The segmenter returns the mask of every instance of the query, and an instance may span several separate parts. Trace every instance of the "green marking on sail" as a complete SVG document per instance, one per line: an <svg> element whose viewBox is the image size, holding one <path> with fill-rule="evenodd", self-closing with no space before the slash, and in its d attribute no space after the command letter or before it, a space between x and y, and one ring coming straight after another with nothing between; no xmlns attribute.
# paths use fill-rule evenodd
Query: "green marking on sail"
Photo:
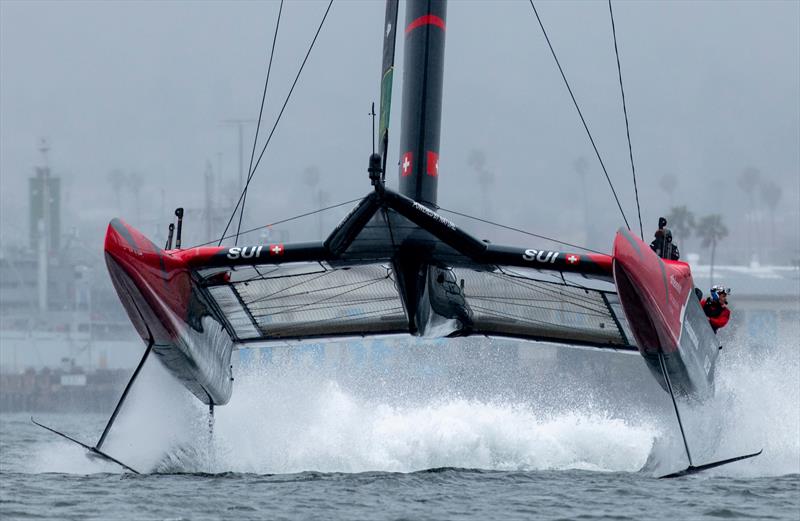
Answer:
<svg viewBox="0 0 800 521"><path fill-rule="evenodd" d="M381 86L380 113L379 133L380 143L387 137L390 115L391 101L393 78L393 71L394 67L390 67L385 73L382 79Z"/></svg>

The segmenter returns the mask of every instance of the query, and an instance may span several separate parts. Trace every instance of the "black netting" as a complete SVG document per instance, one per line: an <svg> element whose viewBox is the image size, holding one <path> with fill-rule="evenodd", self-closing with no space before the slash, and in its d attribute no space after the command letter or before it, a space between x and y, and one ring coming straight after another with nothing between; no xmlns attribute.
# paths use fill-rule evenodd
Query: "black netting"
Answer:
<svg viewBox="0 0 800 521"><path fill-rule="evenodd" d="M238 340L267 340L354 335L369 335L408 332L408 323L389 264L369 264L333 267L323 263L296 263L283 265L238 268L230 272L230 282L208 287L209 292L233 329ZM473 332L483 334L589 344L601 347L630 348L630 335L615 293L591 288L563 279L557 274L521 269L478 270L459 266L453 270L458 285L463 284L463 295L471 313Z"/></svg>
<svg viewBox="0 0 800 521"><path fill-rule="evenodd" d="M550 338L602 344L623 345L627 344L604 297L603 292L561 282L547 281L534 270L496 271L492 272L467 269L455 269L455 274L458 280L464 279L464 295L473 313L474 328L483 333L546 339Z"/></svg>
<svg viewBox="0 0 800 521"><path fill-rule="evenodd" d="M237 270L230 286L234 297L221 302L219 298L225 293L217 287L210 289L225 315L231 317L231 323L240 339L249 339L254 332L256 338L270 339L353 334L373 334L395 332L407 329L405 314L390 271L382 265L362 265L340 268L332 268L318 264L301 264L259 269Z"/></svg>

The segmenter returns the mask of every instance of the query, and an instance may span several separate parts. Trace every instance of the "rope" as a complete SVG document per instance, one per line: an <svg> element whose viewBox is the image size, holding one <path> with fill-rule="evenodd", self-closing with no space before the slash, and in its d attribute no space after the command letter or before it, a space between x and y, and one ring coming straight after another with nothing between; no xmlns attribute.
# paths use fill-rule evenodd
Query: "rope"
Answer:
<svg viewBox="0 0 800 521"><path fill-rule="evenodd" d="M271 49L268 67L261 102L258 119L251 155L250 162L248 168L248 174L252 173L252 168L262 117L266 94L269 82L274 53L281 17L283 4L283 0L281 0L275 29ZM242 202L236 234L235 244L237 246L247 197L247 191L245 187L245 192Z"/></svg>
<svg viewBox="0 0 800 521"><path fill-rule="evenodd" d="M271 223L246 230L240 233L243 235L266 228L295 220L300 218L305 217L353 203L362 199L361 197L333 205L308 212L285 219L277 221ZM190 248L206 246L215 243L219 246L223 240L234 237L236 236L233 234L221 237L218 241L214 240L192 246Z"/></svg>
<svg viewBox="0 0 800 521"><path fill-rule="evenodd" d="M274 124L260 154L258 159L249 174L246 184L229 220L218 243L219 246L223 241L237 210L242 202L247 191L250 183L258 167L279 123L291 96L318 37L331 8L334 0L330 0L327 8L306 54Z"/></svg>
<svg viewBox="0 0 800 521"><path fill-rule="evenodd" d="M605 255L609 254L586 247L562 241L549 237L537 234L520 229L487 220L440 207L439 210L478 221L505 229L517 232L567 246L577 248L582 250Z"/></svg>
<svg viewBox="0 0 800 521"><path fill-rule="evenodd" d="M644 241L642 221L635 168L632 149L625 95L622 78L620 61L617 42L613 12L611 4L611 0L609 0L608 4L611 21L614 43L614 47L616 58L623 108L625 118L626 130L633 180L638 217L640 228L640 235Z"/></svg>
<svg viewBox="0 0 800 521"><path fill-rule="evenodd" d="M581 120L607 180L627 228L630 229L628 221L609 175L593 138L586 122L563 70L537 11L533 2L533 0L529 0L531 6L555 61Z"/></svg>

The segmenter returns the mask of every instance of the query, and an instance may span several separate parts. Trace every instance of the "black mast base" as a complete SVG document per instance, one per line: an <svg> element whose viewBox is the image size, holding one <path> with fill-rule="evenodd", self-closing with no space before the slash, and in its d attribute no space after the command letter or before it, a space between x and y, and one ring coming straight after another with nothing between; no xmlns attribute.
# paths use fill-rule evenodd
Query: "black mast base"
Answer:
<svg viewBox="0 0 800 521"><path fill-rule="evenodd" d="M659 477L658 479L676 478L698 473L707 470L724 465L735 462L755 457L763 453L763 449L755 453L744 455L702 465L696 466L691 465L683 470Z"/></svg>

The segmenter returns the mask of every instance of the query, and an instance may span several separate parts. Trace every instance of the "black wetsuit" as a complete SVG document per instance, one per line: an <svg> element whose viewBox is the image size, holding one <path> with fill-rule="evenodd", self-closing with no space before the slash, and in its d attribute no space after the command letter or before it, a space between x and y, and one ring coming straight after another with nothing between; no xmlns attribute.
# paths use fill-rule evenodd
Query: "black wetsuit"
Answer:
<svg viewBox="0 0 800 521"><path fill-rule="evenodd" d="M661 258L672 260L680 260L680 254L677 246L670 241L665 240L664 232L660 230L655 233L655 238L650 245L651 249Z"/></svg>

